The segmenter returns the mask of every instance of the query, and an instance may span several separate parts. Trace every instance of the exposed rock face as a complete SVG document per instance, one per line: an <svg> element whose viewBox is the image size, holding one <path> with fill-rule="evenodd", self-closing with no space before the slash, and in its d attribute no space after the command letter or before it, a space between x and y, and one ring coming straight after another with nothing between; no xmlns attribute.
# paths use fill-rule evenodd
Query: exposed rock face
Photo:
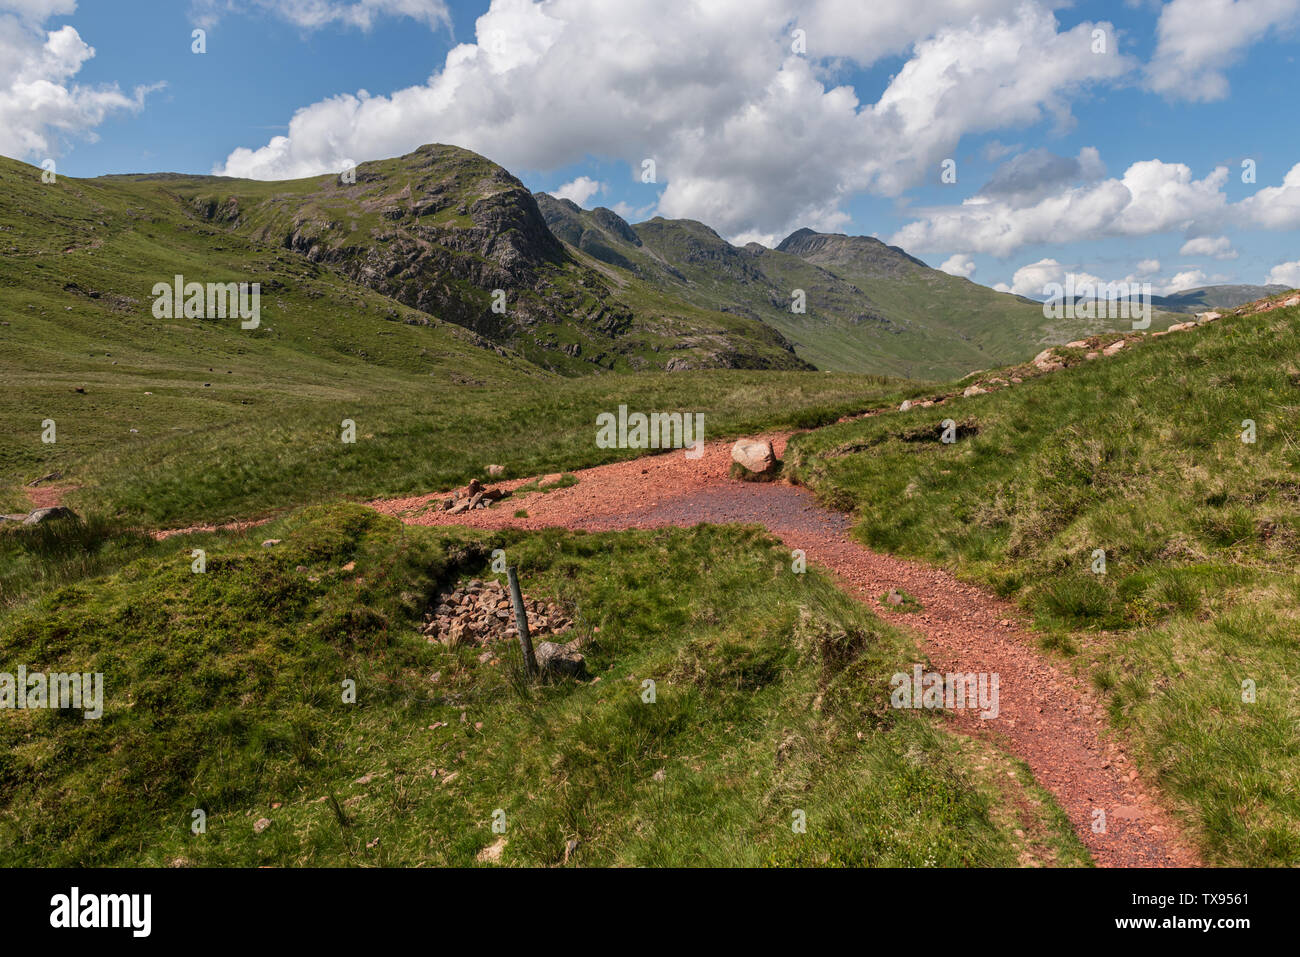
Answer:
<svg viewBox="0 0 1300 957"><path fill-rule="evenodd" d="M777 460L774 450L770 442L765 440L741 439L732 446L732 460L750 472L757 475L763 475L771 473L776 468Z"/></svg>

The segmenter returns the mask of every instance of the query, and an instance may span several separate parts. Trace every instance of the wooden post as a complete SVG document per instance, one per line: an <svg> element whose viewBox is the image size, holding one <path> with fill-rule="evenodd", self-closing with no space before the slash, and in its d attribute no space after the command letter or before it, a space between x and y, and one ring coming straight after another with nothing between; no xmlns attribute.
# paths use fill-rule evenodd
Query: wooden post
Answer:
<svg viewBox="0 0 1300 957"><path fill-rule="evenodd" d="M529 630L526 611L515 566L507 566L507 574L511 601L514 611L519 640L527 671L530 676L535 676L538 672L538 667L534 653Z"/></svg>

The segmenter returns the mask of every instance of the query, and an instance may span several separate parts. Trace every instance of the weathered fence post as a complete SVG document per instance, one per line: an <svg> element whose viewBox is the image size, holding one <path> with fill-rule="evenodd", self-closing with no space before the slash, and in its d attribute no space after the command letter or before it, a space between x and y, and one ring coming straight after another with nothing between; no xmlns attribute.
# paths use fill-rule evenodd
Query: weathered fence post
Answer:
<svg viewBox="0 0 1300 957"><path fill-rule="evenodd" d="M519 640L527 671L530 676L535 676L538 672L538 667L532 646L525 607L517 576L516 568L512 566L507 566L507 575L511 601L514 611Z"/></svg>

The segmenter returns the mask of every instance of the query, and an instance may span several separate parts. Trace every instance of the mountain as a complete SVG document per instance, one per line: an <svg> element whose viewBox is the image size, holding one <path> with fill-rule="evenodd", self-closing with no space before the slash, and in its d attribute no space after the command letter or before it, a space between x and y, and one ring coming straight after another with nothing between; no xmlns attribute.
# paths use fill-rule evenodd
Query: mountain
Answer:
<svg viewBox="0 0 1300 957"><path fill-rule="evenodd" d="M1289 287L1276 284L1266 285L1233 284L1199 287L1166 296L1154 296L1152 300L1154 306L1170 312L1193 313L1218 309L1228 309L1285 292Z"/></svg>
<svg viewBox="0 0 1300 957"><path fill-rule="evenodd" d="M274 328L307 338L303 312L287 301L304 293L319 311L320 298L374 309L388 319L433 328L467 346L540 371L570 376L604 372L700 369L851 371L939 379L1027 358L1042 348L1106 329L1107 322L1046 320L1039 305L944 273L879 240L798 230L773 250L756 243L735 247L702 222L657 218L632 226L608 208L586 209L543 193L532 194L509 172L477 154L450 145L427 145L403 157L361 164L350 177L331 175L279 182L162 173L40 183L40 170L8 160L0 162L0 177L16 184L0 201L0 249L7 244L17 257L0 280L57 300L67 288L98 293L88 307L156 327L149 295L155 283L182 274L192 281L262 282ZM65 251L77 260L65 277L41 270ZM356 313L327 324L327 329L351 329ZM165 334L186 335L193 324L182 319ZM330 333L317 327L312 341L318 346ZM103 264L80 279L76 270Z"/></svg>
<svg viewBox="0 0 1300 957"><path fill-rule="evenodd" d="M941 379L992 366L1025 360L1049 344L1059 344L1103 331L1117 323L1098 320L1057 320L1045 318L1041 304L994 290L931 268L905 251L869 237L819 233L809 229L797 230L773 249L755 243L734 247L702 222L656 218L632 226L606 207L585 211L572 202L538 192L537 204L553 233L571 249L601 263L609 274L630 275L673 297L705 308L758 319L777 329L802 358L822 369L879 372L915 378ZM796 289L804 291L805 313L791 311Z"/></svg>
<svg viewBox="0 0 1300 957"><path fill-rule="evenodd" d="M551 233L529 191L509 172L475 153L452 146L428 145L399 158L360 164L351 183L334 174L278 183L173 174L105 178L97 182L109 192L129 185L172 200L175 215L225 231L232 241L288 251L423 314L463 327L549 371L570 375L604 371L667 368L807 369L777 332L757 320L690 307L658 297L652 290L628 290L579 259Z"/></svg>

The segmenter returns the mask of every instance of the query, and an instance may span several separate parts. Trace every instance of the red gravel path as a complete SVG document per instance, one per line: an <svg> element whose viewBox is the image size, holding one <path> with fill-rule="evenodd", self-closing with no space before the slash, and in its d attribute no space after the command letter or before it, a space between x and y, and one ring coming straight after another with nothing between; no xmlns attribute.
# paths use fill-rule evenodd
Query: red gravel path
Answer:
<svg viewBox="0 0 1300 957"><path fill-rule="evenodd" d="M783 484L741 483L728 478L730 443L712 443L701 459L689 460L679 451L579 471L577 486L510 499L487 509L452 517L436 508L444 494L376 502L371 505L410 524L537 528L558 526L595 531L711 523L757 523L835 574L843 586L879 614L916 631L935 671L997 673L1000 681L999 717L983 721L972 711L955 711L952 719L962 731L990 736L1001 748L1027 762L1039 782L1053 794L1100 866L1193 866L1199 862L1149 788L1143 785L1120 745L1107 737L1100 707L1082 681L1055 666L1038 650L1019 609L936 568L870 551L849 538L850 517L818 506L808 491ZM918 615L883 611L876 599L893 587L915 596L924 608ZM1105 812L1105 833L1093 832L1096 809ZM771 435L779 456L788 436ZM497 484L511 491L530 480L516 480ZM529 518L513 518L518 509L526 509Z"/></svg>

